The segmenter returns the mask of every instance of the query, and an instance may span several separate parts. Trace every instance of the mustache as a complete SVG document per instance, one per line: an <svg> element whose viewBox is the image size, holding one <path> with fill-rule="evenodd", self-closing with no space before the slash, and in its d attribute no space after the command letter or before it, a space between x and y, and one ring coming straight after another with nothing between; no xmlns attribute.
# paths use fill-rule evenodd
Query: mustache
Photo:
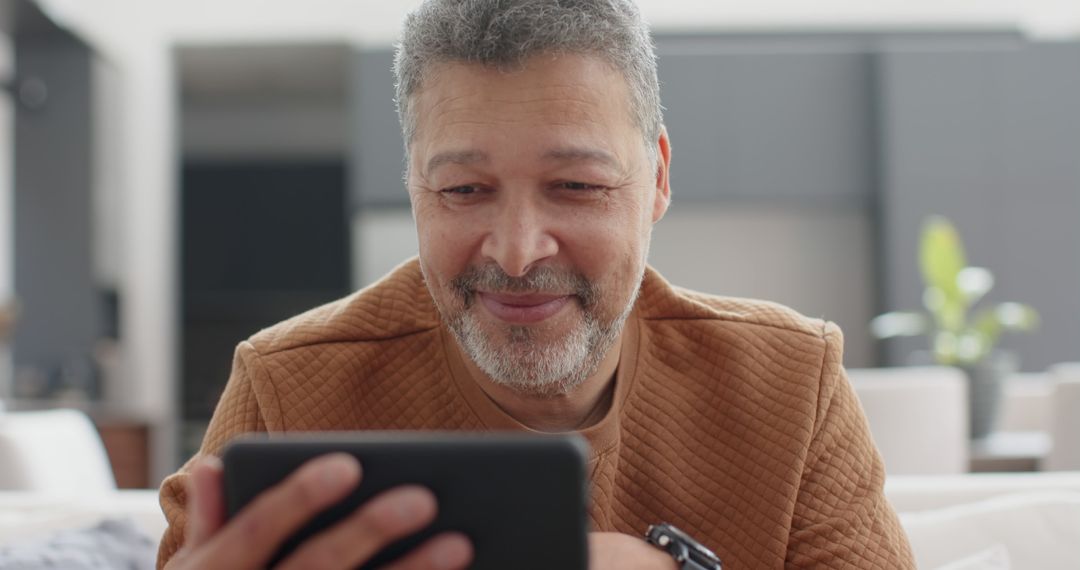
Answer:
<svg viewBox="0 0 1080 570"><path fill-rule="evenodd" d="M539 266L532 269L525 275L518 277L513 277L505 273L495 262L483 265L469 267L450 281L450 286L464 301L466 307L470 307L474 301L478 290L505 293L528 293L573 294L580 300L582 307L587 309L595 306L598 300L597 288L580 272L547 266Z"/></svg>

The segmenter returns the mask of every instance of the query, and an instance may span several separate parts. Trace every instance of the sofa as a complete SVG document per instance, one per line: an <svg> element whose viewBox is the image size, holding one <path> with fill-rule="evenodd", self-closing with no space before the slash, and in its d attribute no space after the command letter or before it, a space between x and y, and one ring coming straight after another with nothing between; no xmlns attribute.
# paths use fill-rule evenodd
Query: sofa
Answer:
<svg viewBox="0 0 1080 570"><path fill-rule="evenodd" d="M888 475L962 474L973 466L969 453L972 449L968 432L968 388L965 374L956 368L939 366L847 369L848 376L864 410L876 444L884 459ZM1080 402L1080 363L1061 363L1042 373L1015 374L1004 382L1001 407L996 429L1009 433L992 436L1033 436L1046 442L1045 451L1037 461L1038 468L1047 471L1080 471ZM1032 467L998 463L993 465L994 470L1019 470Z"/></svg>
<svg viewBox="0 0 1080 570"><path fill-rule="evenodd" d="M930 476L896 476L886 479L886 494L898 513L911 542L919 568L945 568L1080 569L1080 472L1054 472L1050 473L996 473ZM969 565L959 564L966 559L976 561Z"/></svg>
<svg viewBox="0 0 1080 570"><path fill-rule="evenodd" d="M935 476L898 476L888 479L885 492L898 512L907 531L920 568L940 569L1006 568L1047 570L1080 568L1080 471L1037 474L982 474ZM145 536L156 542L164 530L165 522L158 505L156 490L114 491L75 496L53 493L0 491L0 554L7 547L38 543L59 532L92 527L104 519L129 521ZM143 560L152 559L153 547L140 542Z"/></svg>
<svg viewBox="0 0 1080 570"><path fill-rule="evenodd" d="M5 558L29 552L46 553L55 560L55 551L87 549L87 528L98 550L110 549L112 555L132 562L122 567L152 567L156 543L166 528L155 490L116 490L104 451L90 422L79 411L57 411L0 414L0 519L0 569L5 568ZM979 568L1080 569L1080 471L1039 473L985 474L888 475L885 491L907 531L920 568L954 570ZM63 564L58 567L118 567L114 564L86 565ZM38 568L29 562L12 568Z"/></svg>

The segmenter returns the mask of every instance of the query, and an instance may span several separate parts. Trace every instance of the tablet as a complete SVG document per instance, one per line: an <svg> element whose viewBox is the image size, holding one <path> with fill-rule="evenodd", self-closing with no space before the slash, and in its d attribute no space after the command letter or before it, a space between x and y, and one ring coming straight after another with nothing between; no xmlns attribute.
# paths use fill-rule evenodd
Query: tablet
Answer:
<svg viewBox="0 0 1080 570"><path fill-rule="evenodd" d="M516 434L441 432L353 432L279 436L246 436L231 443L223 455L227 516L232 517L257 495L277 483L309 459L331 452L347 452L358 458L363 468L362 482L350 496L313 519L281 547L269 566L275 565L303 541L348 515L373 495L402 484L420 484L434 491L439 507L435 522L418 534L395 543L361 568L378 568L408 552L435 534L448 530L464 532L474 544L474 570L587 570L586 504L587 488L585 469L588 445L578 436L548 436Z"/></svg>

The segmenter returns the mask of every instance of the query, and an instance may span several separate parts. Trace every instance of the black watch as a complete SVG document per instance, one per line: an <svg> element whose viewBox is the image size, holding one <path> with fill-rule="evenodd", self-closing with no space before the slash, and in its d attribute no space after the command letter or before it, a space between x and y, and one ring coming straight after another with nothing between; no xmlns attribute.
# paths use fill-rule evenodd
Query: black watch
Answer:
<svg viewBox="0 0 1080 570"><path fill-rule="evenodd" d="M651 525L646 532L645 539L650 543L668 552L680 565L680 570L722 570L721 560L711 551L668 522L655 525Z"/></svg>

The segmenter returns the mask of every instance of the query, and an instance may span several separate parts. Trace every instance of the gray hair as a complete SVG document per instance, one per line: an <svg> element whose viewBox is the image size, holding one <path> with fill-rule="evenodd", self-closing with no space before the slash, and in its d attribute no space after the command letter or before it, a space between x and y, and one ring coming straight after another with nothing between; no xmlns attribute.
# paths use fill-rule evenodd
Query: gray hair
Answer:
<svg viewBox="0 0 1080 570"><path fill-rule="evenodd" d="M647 26L632 0L428 0L407 17L402 38L396 47L394 70L396 78L396 100L406 151L416 131L416 121L410 99L420 88L434 65L451 62L475 63L508 71L518 69L536 55L567 53L597 56L622 73L629 87L631 108L650 154L655 156L655 144L662 125L662 117L654 47Z"/></svg>

